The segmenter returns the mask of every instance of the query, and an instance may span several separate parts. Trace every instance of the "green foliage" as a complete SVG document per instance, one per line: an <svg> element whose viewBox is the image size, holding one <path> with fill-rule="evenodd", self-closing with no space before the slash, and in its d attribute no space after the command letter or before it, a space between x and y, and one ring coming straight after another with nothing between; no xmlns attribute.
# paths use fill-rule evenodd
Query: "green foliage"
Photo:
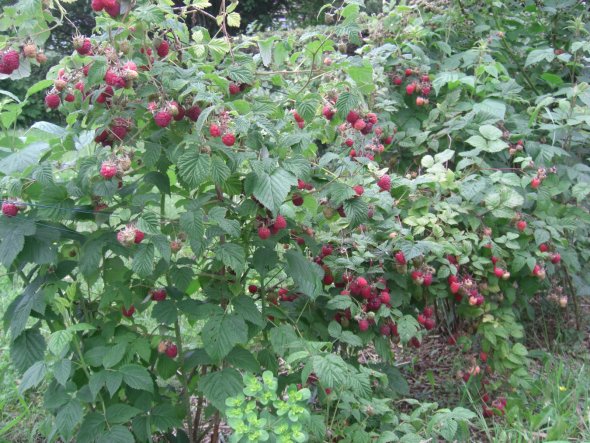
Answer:
<svg viewBox="0 0 590 443"><path fill-rule="evenodd" d="M469 425L476 414L461 407L440 409L438 404L406 400L412 411L401 413L392 400L408 392L393 365L392 346L418 347L435 326L463 336L458 341L474 358L460 375L474 393L483 385L497 398L481 410L486 417L505 414L504 392L532 387L523 321L535 315L531 301L541 298L556 309L569 309L578 321L578 298L590 293L588 242L590 223L586 197L590 194L587 139L589 98L583 62L590 52L582 5L550 7L528 2L525 11L498 2L458 5L441 15L387 2L382 15L367 15L360 0L323 8L330 25L265 40L256 37L233 41L225 28L241 25L232 1L210 17L222 34L185 26L168 3L121 4L121 13L98 12L90 52L64 57L48 76L20 96L4 91L0 111L3 214L0 226L0 261L24 287L4 316L14 367L22 374L21 391L45 391L45 407L51 415L49 438L87 442L148 441L155 435L198 442L204 401L218 424L222 414L234 431L232 441L417 441L421 439L470 440ZM19 2L6 13L17 18L15 39L5 44L18 49L37 27L46 40L51 12L62 14L59 2L43 13L40 5ZM22 135L13 128L29 99L45 89L60 98L61 126L40 120ZM373 346L379 364L359 362L358 351ZM191 395L199 397L198 412L191 409ZM207 2L194 3L198 15Z"/></svg>

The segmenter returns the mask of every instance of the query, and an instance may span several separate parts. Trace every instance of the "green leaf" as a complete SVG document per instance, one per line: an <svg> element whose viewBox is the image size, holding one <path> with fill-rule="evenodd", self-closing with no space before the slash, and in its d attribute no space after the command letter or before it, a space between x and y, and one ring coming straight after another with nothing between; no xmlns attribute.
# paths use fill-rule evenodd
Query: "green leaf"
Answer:
<svg viewBox="0 0 590 443"><path fill-rule="evenodd" d="M298 113L304 120L308 121L313 119L320 104L320 98L318 94L308 94L305 98L297 102L296 109Z"/></svg>
<svg viewBox="0 0 590 443"><path fill-rule="evenodd" d="M313 356L312 363L313 370L318 377L322 384L322 387L326 387L333 388L347 383L347 376L348 370L347 365L343 359L339 356L334 354L328 354L325 356Z"/></svg>
<svg viewBox="0 0 590 443"><path fill-rule="evenodd" d="M274 41L276 38L274 35L264 40L260 40L258 43L259 51L264 67L269 67L272 61L272 50Z"/></svg>
<svg viewBox="0 0 590 443"><path fill-rule="evenodd" d="M125 426L120 425L113 426L107 431L99 436L96 443L134 443L135 441L132 433Z"/></svg>
<svg viewBox="0 0 590 443"><path fill-rule="evenodd" d="M253 373L256 373L260 371L260 365L252 353L240 346L235 346L226 358L227 362L233 366Z"/></svg>
<svg viewBox="0 0 590 443"><path fill-rule="evenodd" d="M50 352L57 356L60 356L64 350L68 347L74 335L68 330L59 330L52 333L49 337L47 345Z"/></svg>
<svg viewBox="0 0 590 443"><path fill-rule="evenodd" d="M239 13L235 12L231 12L231 13L227 15L227 22L228 26L232 27L236 27L238 28L240 27L241 19Z"/></svg>
<svg viewBox="0 0 590 443"><path fill-rule="evenodd" d="M369 94L375 90L373 78L373 70L370 64L367 63L363 66L351 66L348 70L348 75L353 79L356 84L358 89L364 94Z"/></svg>
<svg viewBox="0 0 590 443"><path fill-rule="evenodd" d="M141 412L141 410L137 408L122 403L118 403L112 405L107 408L106 413L106 418L109 423L116 424L121 424L127 422L132 418Z"/></svg>
<svg viewBox="0 0 590 443"><path fill-rule="evenodd" d="M76 399L73 399L68 402L63 407L57 414L55 421L57 427L62 434L67 436L71 435L75 427L81 422L83 415L83 411L84 409L80 401Z"/></svg>
<svg viewBox="0 0 590 443"><path fill-rule="evenodd" d="M0 263L7 269L9 269L13 262L21 251L23 250L25 243L25 236L29 236L35 234L36 228L32 220L14 217L12 218L3 217L2 224L0 231L0 236L3 240L0 244Z"/></svg>
<svg viewBox="0 0 590 443"><path fill-rule="evenodd" d="M179 171L179 175L191 188L195 188L201 185L209 177L210 169L210 156L200 153L196 150L190 150L183 154L178 160L177 164Z"/></svg>
<svg viewBox="0 0 590 443"><path fill-rule="evenodd" d="M260 311L253 300L249 297L245 295L241 295L231 300L232 305L236 313L244 318L244 320L261 327L265 326L266 322L263 317Z"/></svg>
<svg viewBox="0 0 590 443"><path fill-rule="evenodd" d="M283 325L271 329L270 334L270 339L274 352L279 356L283 357L290 348L298 341L298 337L293 327L289 325Z"/></svg>
<svg viewBox="0 0 590 443"><path fill-rule="evenodd" d="M29 329L21 333L10 345L10 353L13 366L21 373L23 373L36 362L42 360L44 356L46 345L44 338L40 333L38 329Z"/></svg>
<svg viewBox="0 0 590 443"><path fill-rule="evenodd" d="M71 360L67 359L62 359L54 363L53 368L53 372L54 376L58 383L65 387L66 383L71 375L72 369L72 364Z"/></svg>
<svg viewBox="0 0 590 443"><path fill-rule="evenodd" d="M480 132L482 136L488 140L499 140L502 135L502 131L496 127L491 125L484 125L479 128L479 132Z"/></svg>
<svg viewBox="0 0 590 443"><path fill-rule="evenodd" d="M28 88L27 92L26 93L26 98L28 98L32 95L45 89L46 89L54 84L52 83L54 83L52 79L45 79L47 80L42 80L37 82Z"/></svg>
<svg viewBox="0 0 590 443"><path fill-rule="evenodd" d="M154 265L155 249L153 244L140 244L138 247L133 259L132 268L135 273L141 277L146 277L153 273Z"/></svg>
<svg viewBox="0 0 590 443"><path fill-rule="evenodd" d="M290 250L285 253L285 257L287 262L286 269L287 274L292 278L300 291L307 295L312 299L315 299L318 295L322 293L322 284L321 280L323 275L323 270L316 264L309 261L300 251Z"/></svg>
<svg viewBox="0 0 590 443"><path fill-rule="evenodd" d="M42 282L44 281L43 277L38 277L26 287L24 292L13 301L9 306L4 317L5 330L9 328L14 341L22 332L25 328L31 312L33 308L39 306L43 301L43 294L40 288Z"/></svg>
<svg viewBox="0 0 590 443"><path fill-rule="evenodd" d="M152 310L152 317L158 321L158 323L167 324L167 325L172 324L176 321L178 317L178 313L176 305L173 301L169 300L165 300L160 302L156 303Z"/></svg>
<svg viewBox="0 0 590 443"><path fill-rule="evenodd" d="M337 110L340 117L344 117L352 110L358 106L360 101L355 93L351 92L343 92L339 94L335 105Z"/></svg>
<svg viewBox="0 0 590 443"><path fill-rule="evenodd" d="M104 415L94 412L90 412L84 419L80 427L76 440L77 443L95 443L97 435L101 435L104 431L106 425Z"/></svg>
<svg viewBox="0 0 590 443"><path fill-rule="evenodd" d="M232 173L229 168L226 164L224 160L218 156L213 156L211 162L211 176L214 182L219 185L223 185Z"/></svg>
<svg viewBox="0 0 590 443"><path fill-rule="evenodd" d="M32 366L27 369L23 375L18 389L20 394L22 394L28 390L39 385L43 380L47 372L47 367L44 361L36 361Z"/></svg>
<svg viewBox="0 0 590 443"><path fill-rule="evenodd" d="M542 61L552 62L555 58L555 54L553 48L546 48L542 49L538 49L531 51L528 55L525 63L525 67L529 66L529 65L538 63Z"/></svg>
<svg viewBox="0 0 590 443"><path fill-rule="evenodd" d="M218 362L228 355L235 345L248 343L248 328L243 318L237 314L217 314L210 318L203 328L201 334L204 347L207 353L214 361Z"/></svg>
<svg viewBox="0 0 590 443"><path fill-rule="evenodd" d="M237 395L241 392L243 387L241 374L236 370L231 368L222 369L224 370L212 372L202 377L199 381L198 388L211 403L214 407L223 412L226 406L225 403L226 399Z"/></svg>
<svg viewBox="0 0 590 443"><path fill-rule="evenodd" d="M349 221L350 227L355 227L359 225L368 219L368 214L369 210L368 203L363 199L357 198L353 198L348 200L343 203L343 207L346 217Z"/></svg>
<svg viewBox="0 0 590 443"><path fill-rule="evenodd" d="M215 38L208 43L208 47L214 54L222 56L229 52L230 48L229 42L224 38Z"/></svg>
<svg viewBox="0 0 590 443"><path fill-rule="evenodd" d="M143 367L136 364L129 364L122 366L119 370L123 377L123 381L129 386L134 389L143 390L150 392L153 392L153 382L149 372Z"/></svg>
<svg viewBox="0 0 590 443"><path fill-rule="evenodd" d="M257 200L272 212L276 214L290 192L291 186L295 186L298 182L290 173L283 169L279 168L270 174L264 172L260 174L255 174L254 183L252 193Z"/></svg>
<svg viewBox="0 0 590 443"><path fill-rule="evenodd" d="M220 261L225 265L229 267L235 271L236 275L240 276L244 270L246 261L245 253L243 247L237 244L231 243L226 243L218 246L216 250L216 259Z"/></svg>
<svg viewBox="0 0 590 443"><path fill-rule="evenodd" d="M103 366L108 369L113 367L121 361L125 355L127 347L127 343L119 343L115 345L110 347L109 347L107 351L104 355L102 361Z"/></svg>

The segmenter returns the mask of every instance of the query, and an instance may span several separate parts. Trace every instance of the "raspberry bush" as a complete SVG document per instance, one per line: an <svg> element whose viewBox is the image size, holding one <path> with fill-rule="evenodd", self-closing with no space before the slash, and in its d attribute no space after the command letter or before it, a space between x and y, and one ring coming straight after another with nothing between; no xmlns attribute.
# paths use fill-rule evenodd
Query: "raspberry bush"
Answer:
<svg viewBox="0 0 590 443"><path fill-rule="evenodd" d="M393 361L395 346L418 348L433 329L448 335L449 346L461 345L470 357L458 375L481 402L483 417L505 414L507 390L526 387L530 378L523 322L534 318L533 299L579 322L578 298L590 293L587 273L590 177L585 136L589 128L585 10L571 2L549 6L529 2L522 12L505 2L460 2L444 14L386 2L381 15L367 15L360 0L325 6L326 26L280 35L229 38L228 28L240 26L237 2L223 3L216 17L202 11L209 3L201 0L179 7L148 1L92 0L97 25L92 36L72 35L72 51L21 99L7 90L1 109L3 192L0 261L23 288L5 318L14 366L23 373L20 390L39 389L53 418L45 426L49 441L106 442L148 441L157 434L171 441L201 441L205 430L218 442L222 420L233 428L232 441L390 441L432 438L467 440L474 412L425 404L411 417L398 411L391 400L409 394ZM18 79L45 60L41 48L54 21L64 20L61 3L16 3L0 22L0 73ZM20 136L13 127L29 98L44 91L47 112L62 113L65 126L39 121ZM213 37L202 27L186 27L192 14L213 19L221 30ZM358 354L371 346L379 359L369 363Z"/></svg>

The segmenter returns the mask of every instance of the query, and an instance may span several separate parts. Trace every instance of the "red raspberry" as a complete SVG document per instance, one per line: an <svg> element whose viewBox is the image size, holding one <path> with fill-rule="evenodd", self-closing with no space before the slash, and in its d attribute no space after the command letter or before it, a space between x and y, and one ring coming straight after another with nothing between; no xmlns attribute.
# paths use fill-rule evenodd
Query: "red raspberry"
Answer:
<svg viewBox="0 0 590 443"><path fill-rule="evenodd" d="M293 195L292 200L293 204L296 206L301 206L304 202L304 201L303 197L299 194L297 194L297 193Z"/></svg>
<svg viewBox="0 0 590 443"><path fill-rule="evenodd" d="M358 277L355 282L356 282L357 285L362 288L362 287L366 287L368 284L367 280L363 277Z"/></svg>
<svg viewBox="0 0 590 443"><path fill-rule="evenodd" d="M258 235L260 239L265 240L269 238L271 234L270 230L268 227L264 226L260 226L258 229Z"/></svg>
<svg viewBox="0 0 590 443"><path fill-rule="evenodd" d="M304 123L304 119L299 115L297 111L293 111L293 116L296 121L296 122L300 123Z"/></svg>
<svg viewBox="0 0 590 443"><path fill-rule="evenodd" d="M159 289L150 291L151 293L151 298L153 301L157 301L157 302L165 300L167 296L166 290L162 288L163 289Z"/></svg>
<svg viewBox="0 0 590 443"><path fill-rule="evenodd" d="M234 134L230 133L223 135L222 140L223 144L229 147L233 146L235 144L236 138Z"/></svg>
<svg viewBox="0 0 590 443"><path fill-rule="evenodd" d="M142 231L135 229L134 243L137 244L141 243L144 238L145 238L145 234Z"/></svg>
<svg viewBox="0 0 590 443"><path fill-rule="evenodd" d="M406 91L407 95L413 95L416 89L416 85L413 83L406 85Z"/></svg>
<svg viewBox="0 0 590 443"><path fill-rule="evenodd" d="M14 50L9 50L3 54L0 58L0 65L2 65L2 73L7 74L12 74L12 72L18 69L20 65L20 56L18 52Z"/></svg>
<svg viewBox="0 0 590 443"><path fill-rule="evenodd" d="M104 179L110 179L114 177L117 173L117 167L115 163L108 161L106 162L101 163L100 174Z"/></svg>
<svg viewBox="0 0 590 443"><path fill-rule="evenodd" d="M504 274L504 270L501 268L495 267L494 269L494 273L498 278L502 278Z"/></svg>
<svg viewBox="0 0 590 443"><path fill-rule="evenodd" d="M202 111L200 107L195 105L186 110L186 115L189 119L193 121L197 121Z"/></svg>
<svg viewBox="0 0 590 443"><path fill-rule="evenodd" d="M276 228L279 230L285 229L287 226L287 222L285 218L282 215L278 215L275 220L274 223L275 228Z"/></svg>
<svg viewBox="0 0 590 443"><path fill-rule="evenodd" d="M45 103L48 108L50 109L54 109L58 108L61 103L61 100L58 94L52 93L49 94L45 96Z"/></svg>
<svg viewBox="0 0 590 443"><path fill-rule="evenodd" d="M549 250L549 246L547 244L543 243L539 245L539 248L540 252L547 252Z"/></svg>
<svg viewBox="0 0 590 443"><path fill-rule="evenodd" d="M534 189L538 189L541 183L541 179L540 179L537 177L536 177L532 179L531 183L531 187Z"/></svg>
<svg viewBox="0 0 590 443"><path fill-rule="evenodd" d="M378 120L377 115L374 113L368 113L366 116L367 119L373 124L377 124Z"/></svg>
<svg viewBox="0 0 590 443"><path fill-rule="evenodd" d="M431 318L427 318L425 321L424 325L425 329L430 331L430 330L434 329L435 325L436 325L435 320Z"/></svg>
<svg viewBox="0 0 590 443"><path fill-rule="evenodd" d="M78 42L74 41L74 45L77 52L81 55L86 55L90 54L92 48L91 41L89 38L84 38L82 41Z"/></svg>
<svg viewBox="0 0 590 443"><path fill-rule="evenodd" d="M519 220L516 224L517 229L522 232L526 229L527 225L526 221L522 220Z"/></svg>
<svg viewBox="0 0 590 443"><path fill-rule="evenodd" d="M387 305L390 303L391 299L391 295L386 291L381 291L379 296L381 303Z"/></svg>
<svg viewBox="0 0 590 443"><path fill-rule="evenodd" d="M555 253L551 255L551 263L556 264L560 263L561 259L561 257L559 253Z"/></svg>
<svg viewBox="0 0 590 443"><path fill-rule="evenodd" d="M135 311L135 307L132 305L127 309L124 308L126 307L122 307L122 312L123 316L128 318L132 317Z"/></svg>
<svg viewBox="0 0 590 443"><path fill-rule="evenodd" d="M335 111L329 106L327 105L323 107L323 109L322 113L325 118L330 121L331 120L332 120L335 114Z"/></svg>
<svg viewBox="0 0 590 443"><path fill-rule="evenodd" d="M175 344L171 344L166 347L166 351L165 352L168 357L172 358L172 359L176 357L178 352L177 347Z"/></svg>
<svg viewBox="0 0 590 443"><path fill-rule="evenodd" d="M322 246L321 253L324 257L327 256L331 255L333 252L333 248L331 245L327 244Z"/></svg>
<svg viewBox="0 0 590 443"><path fill-rule="evenodd" d="M405 265L407 262L404 254L402 251L398 251L395 255L395 259L397 263L401 265Z"/></svg>
<svg viewBox="0 0 590 443"><path fill-rule="evenodd" d="M348 147L352 147L354 145L354 141L352 139L348 138L345 142L345 143Z"/></svg>
<svg viewBox="0 0 590 443"><path fill-rule="evenodd" d="M401 77L397 75L393 77L393 81L394 85L399 86L401 85L403 81Z"/></svg>
<svg viewBox="0 0 590 443"><path fill-rule="evenodd" d="M359 118L359 114L358 113L354 111L350 111L347 116L346 119L351 125L354 125Z"/></svg>
<svg viewBox="0 0 590 443"><path fill-rule="evenodd" d="M65 99L63 99L67 102L74 102L75 100L75 96L71 93L67 93Z"/></svg>
<svg viewBox="0 0 590 443"><path fill-rule="evenodd" d="M163 58L167 56L169 53L169 43L165 40L164 40L156 47L156 51L159 57Z"/></svg>
<svg viewBox="0 0 590 443"><path fill-rule="evenodd" d="M17 215L19 211L19 207L14 203L10 202L3 202L2 205L2 212L5 216L9 217L13 217Z"/></svg>
<svg viewBox="0 0 590 443"><path fill-rule="evenodd" d="M359 185L355 185L354 187L353 185L353 189L357 195L358 196L362 196L364 192L364 190L363 186Z"/></svg>
<svg viewBox="0 0 590 443"><path fill-rule="evenodd" d="M386 175L381 176L377 183L380 189L384 191L389 191L391 188L391 179L389 175L385 174Z"/></svg>
<svg viewBox="0 0 590 443"><path fill-rule="evenodd" d="M104 6L104 10L113 18L117 17L120 13L120 5L121 4L116 1L107 0L103 0Z"/></svg>
<svg viewBox="0 0 590 443"><path fill-rule="evenodd" d="M356 120L353 126L356 130L361 131L365 129L367 125L365 121L361 119L357 119L359 120Z"/></svg>
<svg viewBox="0 0 590 443"><path fill-rule="evenodd" d="M106 73L105 72L104 80L107 85L123 88L126 84L125 80L111 69L108 69Z"/></svg>
<svg viewBox="0 0 590 443"><path fill-rule="evenodd" d="M239 85L235 83L230 83L229 87L229 91L230 95L236 95L240 93L241 91L241 90Z"/></svg>
<svg viewBox="0 0 590 443"><path fill-rule="evenodd" d="M104 9L104 5L103 0L92 0L91 2L91 6L94 11L97 12L98 12Z"/></svg>
<svg viewBox="0 0 590 443"><path fill-rule="evenodd" d="M157 126L164 128L168 126L171 122L173 117L172 116L168 111L158 111L154 116L154 120Z"/></svg>
<svg viewBox="0 0 590 443"><path fill-rule="evenodd" d="M220 137L221 135L221 131L220 127L216 124L211 124L209 128L209 132L211 136L216 137Z"/></svg>
<svg viewBox="0 0 590 443"><path fill-rule="evenodd" d="M255 285L250 285L249 284L248 289L251 294L253 294L257 293L258 289L259 288Z"/></svg>
<svg viewBox="0 0 590 443"><path fill-rule="evenodd" d="M405 71L405 75L407 76L411 76L413 74L413 70L411 68L407 68Z"/></svg>
<svg viewBox="0 0 590 443"><path fill-rule="evenodd" d="M367 331L369 328L369 321L366 319L362 319L358 321L359 330L362 332Z"/></svg>

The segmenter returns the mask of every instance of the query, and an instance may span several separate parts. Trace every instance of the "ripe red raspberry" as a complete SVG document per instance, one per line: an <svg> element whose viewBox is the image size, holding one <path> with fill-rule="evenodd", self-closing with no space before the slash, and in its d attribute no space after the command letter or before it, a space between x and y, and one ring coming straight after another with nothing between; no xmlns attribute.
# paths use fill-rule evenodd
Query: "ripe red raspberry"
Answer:
<svg viewBox="0 0 590 443"><path fill-rule="evenodd" d="M461 287L461 284L458 282L452 282L450 285L450 289L452 294L457 294Z"/></svg>
<svg viewBox="0 0 590 443"><path fill-rule="evenodd" d="M220 137L221 135L221 131L220 127L216 124L211 124L209 128L209 132L211 136L216 137Z"/></svg>
<svg viewBox="0 0 590 443"><path fill-rule="evenodd" d="M353 126L355 130L361 131L365 129L367 125L365 121L361 119L357 119L359 120L356 120Z"/></svg>
<svg viewBox="0 0 590 443"><path fill-rule="evenodd" d="M323 107L322 113L324 117L325 118L330 121L331 120L332 120L335 114L335 111L329 106L327 105Z"/></svg>
<svg viewBox="0 0 590 443"><path fill-rule="evenodd" d="M253 294L257 293L258 289L259 288L255 285L250 285L249 284L248 289L251 294Z"/></svg>
<svg viewBox="0 0 590 443"><path fill-rule="evenodd" d="M345 142L345 143L348 147L352 147L354 145L354 141L352 139L348 138Z"/></svg>
<svg viewBox="0 0 590 443"><path fill-rule="evenodd" d="M556 264L560 263L561 259L561 257L559 253L555 253L551 255L551 263Z"/></svg>
<svg viewBox="0 0 590 443"><path fill-rule="evenodd" d="M381 335L386 337L391 335L391 329L389 325L387 324L385 324L380 326L379 331Z"/></svg>
<svg viewBox="0 0 590 443"><path fill-rule="evenodd" d="M103 0L104 8L105 11L113 18L117 17L120 13L120 3L116 1L110 0Z"/></svg>
<svg viewBox="0 0 590 443"><path fill-rule="evenodd" d="M541 179L537 177L536 177L532 179L531 183L531 187L534 189L538 189L541 183Z"/></svg>
<svg viewBox="0 0 590 443"><path fill-rule="evenodd" d="M426 321L426 316L422 314L419 314L417 317L417 322L422 325L424 325Z"/></svg>
<svg viewBox="0 0 590 443"><path fill-rule="evenodd" d="M425 321L424 325L425 329L429 331L433 329L434 329L435 325L436 325L435 320L431 318L427 318Z"/></svg>
<svg viewBox="0 0 590 443"><path fill-rule="evenodd" d="M526 229L527 225L526 221L522 220L519 220L516 224L517 229L522 232Z"/></svg>
<svg viewBox="0 0 590 443"><path fill-rule="evenodd" d="M163 58L167 56L169 53L169 43L165 40L164 40L156 47L156 51L159 57Z"/></svg>
<svg viewBox="0 0 590 443"><path fill-rule="evenodd" d="M115 163L108 161L106 161L101 164L100 173L100 175L105 179L110 179L114 177L117 173L117 167Z"/></svg>
<svg viewBox="0 0 590 443"><path fill-rule="evenodd" d="M296 121L296 122L300 123L304 123L304 119L299 115L297 111L293 111L293 116Z"/></svg>
<svg viewBox="0 0 590 443"><path fill-rule="evenodd" d="M116 125L110 128L110 129L116 140L123 140L127 134L128 133L128 129L126 126Z"/></svg>
<svg viewBox="0 0 590 443"><path fill-rule="evenodd" d="M235 143L236 139L235 135L231 133L226 133L228 134L223 135L222 140L223 144L229 147L233 146Z"/></svg>
<svg viewBox="0 0 590 443"><path fill-rule="evenodd" d="M359 114L358 113L354 111L350 111L347 116L346 118L347 122L353 125L356 123L359 118Z"/></svg>
<svg viewBox="0 0 590 443"><path fill-rule="evenodd" d="M355 281L355 282L358 286L359 287L364 287L368 286L368 284L367 280L363 277L357 277L357 278Z"/></svg>
<svg viewBox="0 0 590 443"><path fill-rule="evenodd" d="M166 347L166 351L165 352L168 357L172 358L172 359L176 357L178 352L177 347L175 344L170 344Z"/></svg>
<svg viewBox="0 0 590 443"><path fill-rule="evenodd" d="M81 55L85 55L90 54L92 48L91 41L89 38L82 38L79 40L74 39L74 46L77 52Z"/></svg>
<svg viewBox="0 0 590 443"><path fill-rule="evenodd" d="M354 190L357 196L362 196L364 192L364 190L363 186L359 185L355 185L354 187L353 185L353 190Z"/></svg>
<svg viewBox="0 0 590 443"><path fill-rule="evenodd" d="M151 298L153 301L157 301L157 302L165 300L167 296L166 290L162 288L162 289L153 290L149 291L151 292Z"/></svg>
<svg viewBox="0 0 590 443"><path fill-rule="evenodd" d="M122 312L123 316L128 318L132 317L135 311L135 307L132 305L127 309L124 308L126 307L122 307Z"/></svg>
<svg viewBox="0 0 590 443"><path fill-rule="evenodd" d="M136 229L135 232L134 239L134 243L137 244L141 243L145 237L145 234L141 231Z"/></svg>
<svg viewBox="0 0 590 443"><path fill-rule="evenodd" d="M367 331L369 328L369 321L366 319L362 319L358 321L359 330L362 332Z"/></svg>
<svg viewBox="0 0 590 443"><path fill-rule="evenodd" d="M5 216L9 217L13 217L17 215L19 211L19 207L14 203L10 202L3 202L2 205L2 212Z"/></svg>
<svg viewBox="0 0 590 443"><path fill-rule="evenodd" d="M12 74L12 72L18 69L20 65L20 56L18 52L14 50L8 50L1 55L0 60L1 69L1 73L8 74Z"/></svg>
<svg viewBox="0 0 590 443"><path fill-rule="evenodd" d="M394 76L392 82L393 80L394 85L398 86L402 84L403 80L402 79L399 75L395 75L397 76Z"/></svg>
<svg viewBox="0 0 590 443"><path fill-rule="evenodd" d="M334 278L332 273L330 272L325 272L324 276L322 280L322 283L327 286L331 285L334 281Z"/></svg>
<svg viewBox="0 0 590 443"><path fill-rule="evenodd" d="M297 193L293 195L292 200L293 204L296 206L301 206L304 202L304 201L303 197L299 194L297 194Z"/></svg>
<svg viewBox="0 0 590 443"><path fill-rule="evenodd" d="M173 117L172 116L168 111L158 111L154 116L154 120L157 126L164 128L168 126L171 122Z"/></svg>
<svg viewBox="0 0 590 443"><path fill-rule="evenodd" d="M503 276L505 271L501 268L495 267L494 270L494 274L497 276L495 277L502 278Z"/></svg>
<svg viewBox="0 0 590 443"><path fill-rule="evenodd" d="M404 254L402 251L398 251L395 255L395 259L397 263L401 265L405 265L407 262Z"/></svg>
<svg viewBox="0 0 590 443"><path fill-rule="evenodd" d="M103 0L92 0L91 2L91 6L94 11L97 12L98 12L104 9L104 5Z"/></svg>
<svg viewBox="0 0 590 443"><path fill-rule="evenodd" d="M539 245L539 248L540 252L547 252L549 250L549 246L547 244L543 243Z"/></svg>
<svg viewBox="0 0 590 443"><path fill-rule="evenodd" d="M386 175L381 176L377 183L380 189L384 191L389 191L391 188L391 179L389 175L385 174Z"/></svg>
<svg viewBox="0 0 590 443"><path fill-rule="evenodd" d="M406 91L407 95L411 95L414 94L416 87L417 86L413 83L406 85Z"/></svg>
<svg viewBox="0 0 590 443"><path fill-rule="evenodd" d="M241 91L240 87L238 84L234 83L230 83L229 86L229 91L230 95L236 95L240 93Z"/></svg>
<svg viewBox="0 0 590 443"><path fill-rule="evenodd" d="M75 100L75 96L71 93L67 93L65 99L63 99L67 102L74 102Z"/></svg>
<svg viewBox="0 0 590 443"><path fill-rule="evenodd" d="M419 106L423 106L425 103L425 99L423 97L419 96L417 97L416 98L416 105Z"/></svg>
<svg viewBox="0 0 590 443"><path fill-rule="evenodd" d="M279 230L285 229L287 226L287 222L285 218L281 215L278 215L275 220L274 223L275 228Z"/></svg>
<svg viewBox="0 0 590 443"><path fill-rule="evenodd" d="M427 96L430 95L431 91L431 87L429 86L422 86L421 88L421 92L423 96Z"/></svg>
<svg viewBox="0 0 590 443"><path fill-rule="evenodd" d="M423 275L423 285L426 286L430 286L432 283L433 279L433 275L431 273L427 273Z"/></svg>
<svg viewBox="0 0 590 443"><path fill-rule="evenodd" d="M434 313L434 308L431 306L426 306L423 310L423 315L424 313L425 317L429 318L433 317Z"/></svg>
<svg viewBox="0 0 590 443"><path fill-rule="evenodd" d="M333 252L333 248L331 245L327 244L325 245L323 245L321 249L321 253L324 257L327 256L331 255Z"/></svg>
<svg viewBox="0 0 590 443"><path fill-rule="evenodd" d="M374 113L368 113L366 116L366 117L369 121L369 122L373 124L377 124L378 120L378 118L376 114Z"/></svg>
<svg viewBox="0 0 590 443"><path fill-rule="evenodd" d="M104 80L107 85L118 87L122 88L125 87L126 83L124 79L111 69L108 69L106 73L105 72Z"/></svg>
<svg viewBox="0 0 590 443"><path fill-rule="evenodd" d="M486 352L481 351L479 354L479 356L480 360L484 363L486 363L488 359L488 356Z"/></svg>
<svg viewBox="0 0 590 443"><path fill-rule="evenodd" d="M191 107L186 110L186 115L189 119L193 121L197 121L202 111L200 107L195 105Z"/></svg>
<svg viewBox="0 0 590 443"><path fill-rule="evenodd" d="M263 225L258 228L258 235L260 239L265 240L269 238L271 234L270 229L267 227Z"/></svg>
<svg viewBox="0 0 590 443"><path fill-rule="evenodd" d="M61 103L61 100L58 94L52 93L49 94L45 96L45 103L48 108L50 109L54 109L58 108Z"/></svg>

